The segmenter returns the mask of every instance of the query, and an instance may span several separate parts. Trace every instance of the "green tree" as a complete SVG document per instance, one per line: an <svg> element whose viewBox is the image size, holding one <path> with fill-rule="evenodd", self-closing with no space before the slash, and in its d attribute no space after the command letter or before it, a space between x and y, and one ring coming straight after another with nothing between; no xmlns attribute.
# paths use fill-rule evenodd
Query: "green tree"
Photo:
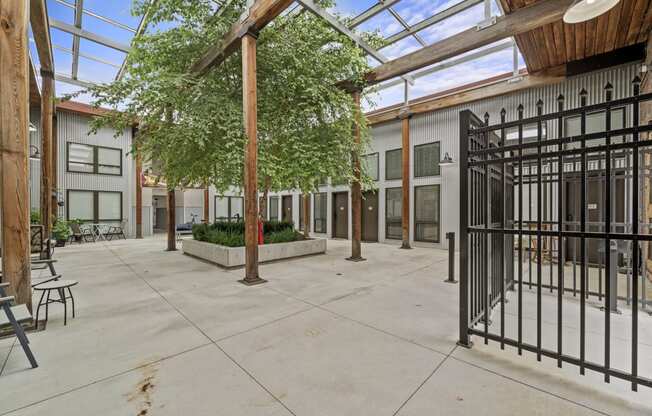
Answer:
<svg viewBox="0 0 652 416"><path fill-rule="evenodd" d="M134 14L150 13L150 26L164 26L168 29L144 34L134 39L123 78L108 85L94 86L88 90L93 96L95 105L119 110L96 118L92 127L111 126L119 131L138 120L139 132L134 149L146 161L154 161L161 168L169 187L211 183L221 192L242 184L245 137L243 126L241 55L236 52L204 76L194 78L188 74L189 66L226 33L244 10L244 0L232 1L216 12L214 0L162 0L149 7L150 1L138 0L134 4ZM363 52L347 38L334 30L323 20L307 12L281 15L260 33L258 41L258 112L260 189L297 189L307 193L313 190L319 178L330 177L342 182L353 180L352 155L363 153L368 141L367 127L363 118L355 117L355 107L349 92L337 87L338 80L351 80L362 85L362 75L370 69ZM362 143L356 146L352 132L356 121L362 130ZM379 45L378 36L365 34L368 41ZM323 7L331 7L332 1L320 1ZM362 182L371 183L365 175Z"/></svg>

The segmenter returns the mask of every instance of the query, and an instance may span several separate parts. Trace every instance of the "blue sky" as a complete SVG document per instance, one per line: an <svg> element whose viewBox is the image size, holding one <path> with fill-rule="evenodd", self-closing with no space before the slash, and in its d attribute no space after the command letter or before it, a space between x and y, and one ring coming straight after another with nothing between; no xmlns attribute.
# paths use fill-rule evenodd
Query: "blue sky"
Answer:
<svg viewBox="0 0 652 416"><path fill-rule="evenodd" d="M507 72L512 71L512 50L504 50L471 62L455 66L419 79L410 89L410 98L415 98ZM107 62L103 63L80 56L78 74L80 80L99 82L109 82L114 79L125 57L123 53L81 38L79 54L93 56ZM480 4L418 33L428 45L473 26L483 19L483 5ZM131 15L131 0L84 0L85 9L94 13L114 20L132 29L137 29L141 17ZM392 8L409 24L415 24L461 1L457 0L402 0ZM72 49L73 36L52 27L51 34L54 51L56 72L70 76L72 67L72 55L64 50ZM133 37L133 32L107 23L85 13L81 24L83 29L128 45ZM358 26L360 31L374 31L385 37L390 36L402 30L402 26L387 10ZM74 9L61 3L73 5L75 0L46 0L51 21L57 20L70 24L74 24ZM368 110L398 103L403 100L403 87L399 86L381 90L372 97L375 107L366 102L364 107ZM333 11L345 16L354 16L376 4L377 0L337 0ZM420 44L411 36L381 50L390 60L422 48ZM57 81L56 89L59 96L76 91L81 88ZM32 56L38 67L38 59L33 41L31 45ZM80 96L78 101L88 102L90 97ZM493 14L500 13L494 1ZM370 59L372 66L378 63ZM520 66L524 65L521 57Z"/></svg>

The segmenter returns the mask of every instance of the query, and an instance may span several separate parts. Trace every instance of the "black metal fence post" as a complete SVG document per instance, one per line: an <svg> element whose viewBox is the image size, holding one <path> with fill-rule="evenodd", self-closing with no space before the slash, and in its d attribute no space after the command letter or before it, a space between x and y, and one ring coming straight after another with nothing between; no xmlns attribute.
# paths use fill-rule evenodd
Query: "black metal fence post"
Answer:
<svg viewBox="0 0 652 416"><path fill-rule="evenodd" d="M454 263L455 263L454 259L455 245L455 233L453 232L446 233L446 238L448 241L448 249L449 257L448 264L449 268L447 280L446 278L445 283L458 283L455 279L454 272L455 268Z"/></svg>
<svg viewBox="0 0 652 416"><path fill-rule="evenodd" d="M459 144L460 152L459 156L460 190L460 244L459 267L460 288L459 297L459 338L458 345L468 348L472 348L472 344L469 333L469 302L468 267L468 201L469 197L468 190L468 143L471 112L468 110L460 112L460 140Z"/></svg>

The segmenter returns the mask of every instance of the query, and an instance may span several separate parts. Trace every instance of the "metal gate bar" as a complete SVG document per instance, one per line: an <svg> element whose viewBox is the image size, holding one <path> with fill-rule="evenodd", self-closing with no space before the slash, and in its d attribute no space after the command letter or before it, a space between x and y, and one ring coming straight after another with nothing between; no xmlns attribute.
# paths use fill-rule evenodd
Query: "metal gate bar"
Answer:
<svg viewBox="0 0 652 416"><path fill-rule="evenodd" d="M543 101L536 102L536 117L524 118L524 106L518 106L517 120L506 122L506 110L500 111L500 124L490 125L488 113L481 119L468 110L460 112L460 345L472 347L471 335L482 336L485 343L496 340L504 350L505 345L515 347L520 355L523 350L535 353L539 361L544 356L556 359L559 367L565 362L578 366L582 375L586 369L602 373L606 383L613 377L629 381L634 392L639 384L652 388L652 380L638 375L638 317L639 301L644 309L648 299L639 296L639 285L646 277L640 273L639 242L652 242L649 224L639 218L640 175L639 168L640 148L652 146L652 137L641 138L639 134L652 132L652 124L639 125L640 101L652 101L652 93L640 95L640 79L635 78L631 97L614 100L612 84L606 84L604 102L588 105L588 92L583 89L579 93L580 107L564 110L564 96L557 97L557 112L543 115ZM611 246L618 242L631 242L630 260L632 277L631 360L629 372L611 368L611 341L612 278ZM580 321L578 358L563 352L564 296L568 293L576 294L577 287L567 288L565 282L566 248L571 247L574 254L579 239L579 260L572 254L573 280L579 263L579 299ZM589 361L586 356L587 298L595 295L604 306L604 365ZM557 343L555 351L542 346L542 290L557 291ZM523 285L536 290L536 345L523 341ZM505 334L505 291L512 288L517 291L517 336L514 340ZM579 181L579 221L566 220L565 195L572 181ZM624 223L612 224L612 206L618 183L620 177L627 191ZM599 208L597 220L588 218L587 178L598 178L597 196L599 204L605 203L606 209ZM631 125L612 130L612 112L615 108L633 113ZM599 111L605 113L605 131L587 132L587 115ZM564 121L569 116L579 117L579 135L565 135ZM489 331L492 311L498 304L501 310L499 335ZM543 137L543 123L556 123L556 138ZM597 292L589 279L589 261L598 268ZM524 125L536 125L536 140L524 140ZM517 143L506 141L506 131L512 127L518 131ZM544 255L549 257L550 268L547 284L543 272ZM528 193L528 220L524 219L523 199L526 189ZM553 264L555 251L557 256L557 281L554 282ZM536 191L536 219L533 220L532 199ZM589 258L587 240L592 240L591 253L599 256ZM555 185L558 208L554 211L553 198ZM593 251L599 249L604 244L604 258ZM524 259L528 265L527 280L523 274ZM523 249L528 250L527 260L523 255ZM517 186L518 200L513 198ZM518 206L518 219L513 217ZM514 254L518 257L515 271ZM568 208L576 212L574 205Z"/></svg>

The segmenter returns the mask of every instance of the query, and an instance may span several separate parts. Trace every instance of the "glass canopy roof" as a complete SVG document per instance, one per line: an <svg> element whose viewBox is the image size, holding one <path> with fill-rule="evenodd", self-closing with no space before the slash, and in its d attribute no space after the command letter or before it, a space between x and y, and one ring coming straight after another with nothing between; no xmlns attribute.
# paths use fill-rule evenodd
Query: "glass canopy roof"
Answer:
<svg viewBox="0 0 652 416"><path fill-rule="evenodd" d="M131 0L47 0L55 67L57 96L82 90L89 83L107 83L119 77L133 37L147 27L142 16L131 16ZM502 11L496 0L337 0L336 5L326 12L346 18L348 28L357 32L365 31L376 32L386 40L387 45L378 51L383 58L390 60L415 51L474 26L491 16L501 15ZM410 100L498 75L513 72L525 66L513 40L508 39L416 72L405 78L414 83L408 87ZM369 110L399 103L405 99L405 79L398 78L380 85L365 107ZM33 39L30 40L31 54L38 71L38 57ZM380 61L370 56L369 61L372 66L378 65ZM82 95L75 100L89 102L89 97ZM164 29L149 26L148 31ZM298 2L290 8L302 7ZM217 5L226 0L214 0Z"/></svg>

